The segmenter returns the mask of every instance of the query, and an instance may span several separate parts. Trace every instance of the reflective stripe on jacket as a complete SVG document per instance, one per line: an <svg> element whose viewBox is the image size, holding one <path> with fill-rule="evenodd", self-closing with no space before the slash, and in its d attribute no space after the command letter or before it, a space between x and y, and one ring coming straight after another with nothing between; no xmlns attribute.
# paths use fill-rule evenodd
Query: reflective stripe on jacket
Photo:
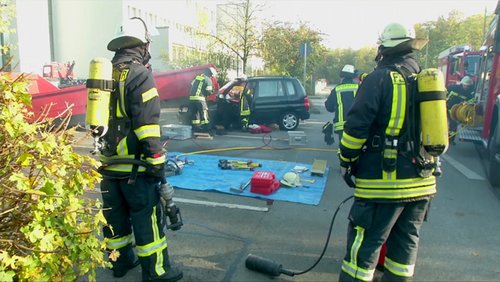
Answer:
<svg viewBox="0 0 500 282"><path fill-rule="evenodd" d="M343 130L348 111L352 105L358 89L358 85L351 80L342 83L336 86L331 92L325 103L325 106L328 111L335 113L333 120L334 127L334 131L338 132Z"/></svg>
<svg viewBox="0 0 500 282"><path fill-rule="evenodd" d="M159 123L160 113L160 100L151 70L148 69L141 64L134 61L127 60L121 63L115 63L114 67L118 82L118 86L114 94L119 97L116 101L116 114L110 113L110 127L108 130L109 134L115 134L113 138L108 138L108 142L113 142L116 149L111 155L101 156L102 161L109 159L124 159L133 158L139 149L141 153L141 159L152 164L160 164L165 162L165 158L163 154L163 147L160 140L161 132ZM132 170L132 165L128 164L112 164L114 165L104 166L104 170L122 173L130 173ZM128 129L122 128L124 123L120 120L128 120L127 124ZM139 167L139 172L145 171L144 167ZM163 157L154 158L152 158L160 153ZM122 136L120 132L127 135Z"/></svg>
<svg viewBox="0 0 500 282"><path fill-rule="evenodd" d="M354 103L348 113L340 146L340 158L345 161L357 160L356 165L355 179L356 187L354 193L356 197L381 201L391 202L423 197L436 193L436 180L434 176L426 177L420 177L416 166L411 158L402 154L397 140L407 129L406 112L407 106L407 89L402 76L393 71L395 63L401 65L413 73L418 73L420 69L412 54L408 54L403 57L399 57L390 61L380 62L376 70L368 75L358 89ZM394 171L384 171L383 166L384 159L394 159ZM380 140L371 139L375 132L381 134ZM385 144L386 140L393 141L391 147Z"/></svg>

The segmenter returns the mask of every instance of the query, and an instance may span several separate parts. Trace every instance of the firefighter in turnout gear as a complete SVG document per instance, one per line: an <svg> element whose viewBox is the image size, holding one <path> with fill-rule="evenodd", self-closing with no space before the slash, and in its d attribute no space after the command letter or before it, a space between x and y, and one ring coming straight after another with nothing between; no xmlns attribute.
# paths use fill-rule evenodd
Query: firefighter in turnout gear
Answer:
<svg viewBox="0 0 500 282"><path fill-rule="evenodd" d="M337 134L339 142L341 140L347 113L350 108L352 104L358 88L358 84L354 80L357 75L357 70L355 70L354 66L346 64L343 68L340 73L340 83L333 88L325 103L325 108L330 112L334 113L333 124L333 131Z"/></svg>
<svg viewBox="0 0 500 282"><path fill-rule="evenodd" d="M376 69L365 77L358 91L353 104L348 113L339 150L341 172L349 186L353 186L355 199L350 210L346 253L342 263L339 281L372 281L382 245L386 242L387 250L384 261L383 281L410 281L413 277L419 243L419 230L426 217L431 199L436 192L436 178L420 160L417 154L420 150L420 139L419 119L415 113L419 109L414 94L408 86L407 78L421 71L414 52L425 46L427 40L416 39L413 31L396 22L386 26L379 39Z"/></svg>
<svg viewBox="0 0 500 282"><path fill-rule="evenodd" d="M447 104L448 112L449 114L453 106L462 103L467 102L473 98L473 87L474 81L468 76L464 76L459 84L450 85L448 88ZM457 132L458 122L449 117L448 119L449 123L449 136L451 144L455 144L454 140Z"/></svg>
<svg viewBox="0 0 500 282"><path fill-rule="evenodd" d="M207 70L205 73L197 75L191 83L189 110L191 118L191 122L194 131L199 132L209 132L210 130L208 107L207 105L206 98L212 93L213 89L213 84L211 78L212 74L210 70Z"/></svg>
<svg viewBox="0 0 500 282"><path fill-rule="evenodd" d="M107 49L115 52L112 60L114 87L110 100L109 127L103 138L105 144L101 150L102 166L99 170L103 177L100 187L103 200L103 213L109 225L103 228L108 251L119 251L119 256L112 264L113 277L122 277L131 269L140 264L142 269L142 277L144 281L176 281L182 278L184 273L170 263L167 245L167 240L163 227L159 193L157 189L161 179L165 177L165 154L160 138L160 101L151 69L145 67L151 57L149 52L150 36L146 23L141 18L130 18L123 23L116 36L108 44ZM137 258L133 250L133 240L135 242Z"/></svg>
<svg viewBox="0 0 500 282"><path fill-rule="evenodd" d="M245 89L241 95L240 100L240 106L239 113L241 128L243 131L247 131L248 129L251 112L251 107L253 91L253 85L249 84L248 84L246 89Z"/></svg>

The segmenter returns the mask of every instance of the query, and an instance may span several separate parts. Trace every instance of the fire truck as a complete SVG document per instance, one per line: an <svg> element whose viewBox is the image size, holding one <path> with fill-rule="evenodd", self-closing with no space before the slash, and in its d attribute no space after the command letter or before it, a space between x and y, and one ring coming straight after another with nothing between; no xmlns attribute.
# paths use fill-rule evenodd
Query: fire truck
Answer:
<svg viewBox="0 0 500 282"><path fill-rule="evenodd" d="M476 142L482 145L486 153L489 160L488 169L488 179L493 186L500 186L500 95L500 23L499 19L500 15L500 0L497 4L494 18L490 24L488 32L482 48L482 52L477 71L477 81L475 91L475 102L459 104L451 113L461 123L461 128L458 132L459 140Z"/></svg>
<svg viewBox="0 0 500 282"><path fill-rule="evenodd" d="M471 77L476 83L477 79L477 75L479 60L481 55L481 51L472 51L469 45L459 45L457 46L453 46L439 53L438 58L438 67L445 76L445 85L448 86L459 82L466 75Z"/></svg>

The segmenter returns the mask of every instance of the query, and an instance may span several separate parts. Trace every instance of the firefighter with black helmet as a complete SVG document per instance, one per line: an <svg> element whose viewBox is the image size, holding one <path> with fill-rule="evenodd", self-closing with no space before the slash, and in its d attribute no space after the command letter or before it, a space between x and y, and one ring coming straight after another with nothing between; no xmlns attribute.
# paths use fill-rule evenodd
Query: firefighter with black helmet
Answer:
<svg viewBox="0 0 500 282"><path fill-rule="evenodd" d="M334 113L333 124L332 122L333 131L337 134L339 142L342 136L342 133L348 110L349 110L352 104L358 88L358 84L354 80L357 75L357 71L353 65L347 64L346 63L340 72L340 83L336 85L334 89L333 88L325 103L325 108L330 112ZM331 138L327 143L333 143L333 138ZM328 134L329 130L323 133Z"/></svg>
<svg viewBox="0 0 500 282"><path fill-rule="evenodd" d="M422 150L420 136L422 131L419 124L417 99L413 96L415 92L409 87L408 78L422 71L416 59L415 51L424 47L428 40L415 39L414 30L397 23L393 23L386 26L379 39L376 69L367 75L360 86L351 109L348 113L339 150L339 157L343 175L348 185L354 188L355 199L350 210L347 243L347 251L343 260L339 281L372 281L382 245L386 241L387 251L385 257L382 281L409 281L413 277L419 243L419 230L426 216L431 199L436 192L436 178L433 174L435 167L427 166L419 154ZM446 111L444 107L443 115L439 117L446 124Z"/></svg>
<svg viewBox="0 0 500 282"><path fill-rule="evenodd" d="M182 278L183 274L178 268L172 265L168 255L167 240L163 227L159 193L157 189L161 179L165 178L165 154L160 138L160 101L152 72L147 66L150 57L149 48L151 40L146 23L140 18L135 17L127 20L121 25L117 34L107 45L107 49L115 52L112 62L113 66L113 79L115 83L110 99L108 128L102 137L104 143L101 148L101 160L103 165L99 170L103 177L100 187L103 200L103 213L109 225L104 227L107 248L111 251L120 251L117 260L112 262L113 277L122 277L131 269L140 264L142 269L142 277L144 281L176 281ZM137 258L133 250L133 239L135 239Z"/></svg>

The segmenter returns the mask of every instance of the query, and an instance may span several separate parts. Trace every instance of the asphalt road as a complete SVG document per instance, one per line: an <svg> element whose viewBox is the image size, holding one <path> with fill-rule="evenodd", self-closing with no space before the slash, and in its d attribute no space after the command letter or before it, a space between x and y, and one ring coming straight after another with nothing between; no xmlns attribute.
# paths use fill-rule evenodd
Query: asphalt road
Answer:
<svg viewBox="0 0 500 282"><path fill-rule="evenodd" d="M339 176L337 154L330 149L336 149L338 141L331 147L322 142L321 125L331 117L323 108L323 99L311 99L313 105L312 118L300 124L298 129L307 133L307 143L302 150L262 150L217 152L217 155L239 157L246 159L266 159L310 163L315 159L326 159L330 168L327 185L319 205L315 206L281 201L268 201L214 192L204 192L176 189L175 198L182 211L184 225L181 230L167 233L170 254L175 262L182 266L185 281L337 281L341 261L344 254L347 225L347 216L351 200L341 208L333 227L328 248L322 260L309 272L291 277L283 275L275 278L249 270L245 266L245 260L250 253L279 262L284 268L297 272L305 270L313 265L323 249L332 217L339 203L352 194L352 190L346 186ZM439 191L432 203L429 218L421 230L421 244L414 281L500 281L500 238L498 234L500 227L500 205L498 189L491 187L485 179L485 165L473 144L459 143L448 151L443 160L443 175L439 180ZM224 136L215 136L213 140L171 140L168 145L168 151L194 152L207 149L249 146L262 146L272 136L271 147L289 147L286 132L274 131L269 135L232 132ZM98 270L97 281L141 281L141 275L139 266L120 279L113 278L109 270ZM177 107L167 105L162 114L162 124L177 123ZM85 153L89 151L91 140L84 138L77 149ZM240 208L227 208L224 204L237 204ZM269 211L252 211L248 207L267 209ZM215 208L208 203L222 204ZM200 202L193 205L193 199Z"/></svg>

